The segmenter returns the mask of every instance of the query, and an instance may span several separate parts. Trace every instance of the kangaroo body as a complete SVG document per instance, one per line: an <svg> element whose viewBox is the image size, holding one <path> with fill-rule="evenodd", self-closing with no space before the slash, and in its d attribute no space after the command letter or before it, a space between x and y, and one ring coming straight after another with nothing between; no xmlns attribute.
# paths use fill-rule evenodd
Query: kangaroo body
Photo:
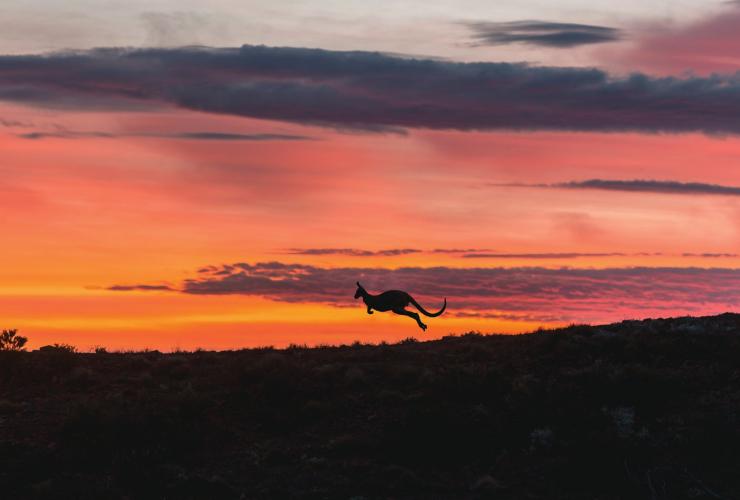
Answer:
<svg viewBox="0 0 740 500"><path fill-rule="evenodd" d="M426 330L427 326L421 320L419 314L405 309L410 303L423 314L430 317L435 317L440 315L446 310L446 298L443 307L436 313L431 313L425 310L411 295L406 292L398 290L389 290L377 295L370 294L357 282L358 287L354 297L356 299L361 297L366 306L368 314L373 314L373 310L384 312L391 311L397 314L410 317L416 321L418 325L422 330Z"/></svg>

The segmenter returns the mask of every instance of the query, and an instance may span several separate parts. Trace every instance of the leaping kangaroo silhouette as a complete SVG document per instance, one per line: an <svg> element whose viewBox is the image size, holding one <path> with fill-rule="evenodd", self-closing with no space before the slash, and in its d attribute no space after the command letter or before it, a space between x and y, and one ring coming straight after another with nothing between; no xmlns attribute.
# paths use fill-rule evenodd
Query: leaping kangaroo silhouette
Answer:
<svg viewBox="0 0 740 500"><path fill-rule="evenodd" d="M431 313L425 310L411 295L406 292L398 290L392 290L386 291L378 295L369 294L361 284L357 282L357 290L354 297L356 299L362 297L363 301L366 305L368 314L373 314L373 309L384 312L389 310L397 314L408 316L414 319L422 330L426 330L427 325L422 322L418 313L408 311L404 308L410 303L414 305L420 312L429 317L436 317L442 314L446 308L446 297L443 306L437 313Z"/></svg>

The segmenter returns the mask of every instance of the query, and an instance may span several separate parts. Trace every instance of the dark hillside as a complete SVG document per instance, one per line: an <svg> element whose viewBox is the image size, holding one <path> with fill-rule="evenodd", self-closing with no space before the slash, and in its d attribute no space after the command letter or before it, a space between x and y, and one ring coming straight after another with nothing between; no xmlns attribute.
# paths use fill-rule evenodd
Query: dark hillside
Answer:
<svg viewBox="0 0 740 500"><path fill-rule="evenodd" d="M349 498L652 499L740 498L740 316L727 314L716 317L634 321L599 327L579 326L518 336L483 336L471 334L429 342L406 342L395 345L246 350L233 352L76 354L58 350L0 353L0 498L178 499L185 498Z"/></svg>

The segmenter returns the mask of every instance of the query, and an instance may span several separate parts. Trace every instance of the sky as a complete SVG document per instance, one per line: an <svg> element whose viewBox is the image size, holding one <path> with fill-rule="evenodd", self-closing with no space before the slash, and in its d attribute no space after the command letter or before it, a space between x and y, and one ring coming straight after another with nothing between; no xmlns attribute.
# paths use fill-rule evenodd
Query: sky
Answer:
<svg viewBox="0 0 740 500"><path fill-rule="evenodd" d="M412 336L427 339L470 331L516 333L576 323L601 323L651 317L715 314L740 306L740 35L740 2L547 0L543 1L369 2L147 1L112 2L35 0L4 2L0 9L0 328L18 328L32 348L56 342L121 349L227 349L272 345L396 341ZM423 332L409 318L388 314L369 315L353 297L358 279L372 294L391 288L409 291L427 310L437 310L446 297L448 309Z"/></svg>

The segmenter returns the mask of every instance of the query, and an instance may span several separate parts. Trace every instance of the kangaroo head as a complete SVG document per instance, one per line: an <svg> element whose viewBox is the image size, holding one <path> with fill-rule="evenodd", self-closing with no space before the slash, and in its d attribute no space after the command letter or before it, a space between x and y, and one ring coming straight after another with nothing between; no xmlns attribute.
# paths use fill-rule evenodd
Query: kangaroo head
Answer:
<svg viewBox="0 0 740 500"><path fill-rule="evenodd" d="M366 292L365 290L359 282L356 282L357 286L358 287L354 296L355 300L356 299L364 295Z"/></svg>

